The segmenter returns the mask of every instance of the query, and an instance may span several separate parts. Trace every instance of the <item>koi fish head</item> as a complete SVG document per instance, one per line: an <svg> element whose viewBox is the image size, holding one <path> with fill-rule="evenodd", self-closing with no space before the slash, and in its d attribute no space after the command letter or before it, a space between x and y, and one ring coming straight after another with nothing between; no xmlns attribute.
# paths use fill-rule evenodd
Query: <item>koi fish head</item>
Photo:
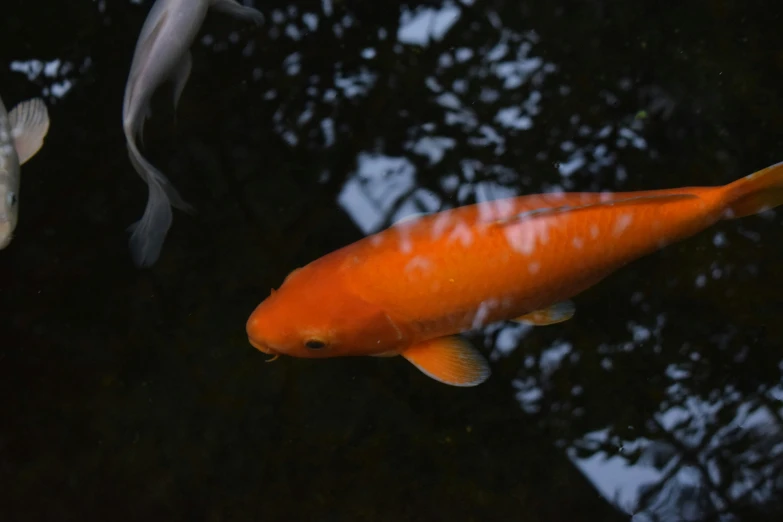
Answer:
<svg viewBox="0 0 783 522"><path fill-rule="evenodd" d="M250 344L262 352L275 356L282 355L304 358L321 358L356 355L372 355L390 352L405 344L405 337L402 331L382 309L343 289L332 274L319 273L308 266L292 272L277 291L272 290L271 295L257 306L247 321L246 328Z"/></svg>

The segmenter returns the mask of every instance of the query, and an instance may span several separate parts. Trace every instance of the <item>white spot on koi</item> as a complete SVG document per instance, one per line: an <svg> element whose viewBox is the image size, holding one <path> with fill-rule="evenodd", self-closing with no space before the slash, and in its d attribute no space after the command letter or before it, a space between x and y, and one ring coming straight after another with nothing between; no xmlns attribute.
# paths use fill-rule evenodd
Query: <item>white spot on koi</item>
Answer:
<svg viewBox="0 0 783 522"><path fill-rule="evenodd" d="M535 247L535 236L527 230L527 226L520 226L510 227L505 229L505 234L509 244L512 249L525 255L530 255L533 251Z"/></svg>
<svg viewBox="0 0 783 522"><path fill-rule="evenodd" d="M398 341L403 339L403 334L402 332L396 324L388 315L389 314L384 313L384 315L389 324L393 327L397 336Z"/></svg>
<svg viewBox="0 0 783 522"><path fill-rule="evenodd" d="M497 301L494 299L488 299L480 304L478 309L475 314L472 323L472 328L474 329L482 327L487 319L489 314L497 305Z"/></svg>
<svg viewBox="0 0 783 522"><path fill-rule="evenodd" d="M616 236L618 236L624 232L630 225L634 217L630 214L626 213L619 216L616 222L615 221L614 234Z"/></svg>
<svg viewBox="0 0 783 522"><path fill-rule="evenodd" d="M489 223L509 217L514 209L514 203L509 199L498 199L500 200L485 201L478 204L478 208L479 220L485 223Z"/></svg>
<svg viewBox="0 0 783 522"><path fill-rule="evenodd" d="M578 249L582 249L584 245L584 240L580 237L577 236L572 239L572 243L574 247Z"/></svg>
<svg viewBox="0 0 783 522"><path fill-rule="evenodd" d="M448 241L450 242L460 240L463 246L467 247L472 244L472 233L469 227L464 223L458 223L452 231L449 236Z"/></svg>
<svg viewBox="0 0 783 522"><path fill-rule="evenodd" d="M435 240L439 239L445 232L451 223L452 222L452 218L450 213L442 213L436 217L432 227L432 239Z"/></svg>
<svg viewBox="0 0 783 522"><path fill-rule="evenodd" d="M407 228L403 226L399 228L400 248L401 252L406 253L410 253L413 249L412 241L410 240Z"/></svg>
<svg viewBox="0 0 783 522"><path fill-rule="evenodd" d="M515 250L525 255L530 255L535 249L538 243L544 244L548 243L549 235L549 229L553 224L552 222L553 218L536 219L524 220L518 224L509 226L505 228L505 233L510 246Z"/></svg>
<svg viewBox="0 0 783 522"><path fill-rule="evenodd" d="M598 225L594 224L593 223L590 227L590 234L593 239L597 238L599 234L599 229Z"/></svg>
<svg viewBox="0 0 783 522"><path fill-rule="evenodd" d="M528 265L528 269L530 273L534 275L540 271L541 266L539 262L532 262Z"/></svg>
<svg viewBox="0 0 783 522"><path fill-rule="evenodd" d="M425 257L420 255L415 255L406 265L405 270L406 274L418 269L422 271L427 271L432 267L432 263L429 259Z"/></svg>

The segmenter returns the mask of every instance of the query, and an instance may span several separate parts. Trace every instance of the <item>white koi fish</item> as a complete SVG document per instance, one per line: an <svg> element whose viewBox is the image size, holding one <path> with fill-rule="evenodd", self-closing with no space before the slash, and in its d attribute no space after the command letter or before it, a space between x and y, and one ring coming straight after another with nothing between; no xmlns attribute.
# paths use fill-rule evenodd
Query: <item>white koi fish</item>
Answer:
<svg viewBox="0 0 783 522"><path fill-rule="evenodd" d="M125 91L123 107L123 124L130 160L138 174L148 185L148 199L142 218L128 228L131 233L130 244L133 259L137 266L150 266L157 261L166 235L172 223L171 205L185 211L192 210L162 173L149 162L139 151L136 140L143 144L143 123L150 114L150 102L153 94L162 83L171 80L174 84L174 109L190 74L192 62L190 48L210 8L261 24L264 16L255 9L243 6L235 0L157 0L149 12L138 39Z"/></svg>
<svg viewBox="0 0 783 522"><path fill-rule="evenodd" d="M0 249L4 249L11 241L18 219L20 176L20 166L36 154L41 147L49 127L48 111L42 99L36 98L19 103L9 114L0 99Z"/></svg>

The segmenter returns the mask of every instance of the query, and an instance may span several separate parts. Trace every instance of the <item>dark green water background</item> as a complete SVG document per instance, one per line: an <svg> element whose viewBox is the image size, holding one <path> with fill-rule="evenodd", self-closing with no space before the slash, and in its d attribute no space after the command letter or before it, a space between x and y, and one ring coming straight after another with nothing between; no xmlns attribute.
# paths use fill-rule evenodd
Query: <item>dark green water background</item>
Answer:
<svg viewBox="0 0 783 522"><path fill-rule="evenodd" d="M145 151L198 211L193 217L177 212L160 261L149 270L132 266L125 228L141 216L147 191L128 160L121 128L122 96L133 50L151 1L5 0L0 8L0 94L8 108L31 96L46 95L52 124L42 151L23 167L19 226L13 243L0 253L0 519L4 521L164 520L245 521L770 521L783 519L783 299L783 220L778 213L725 223L630 265L576 299L577 313L569 323L533 330L503 324L468 336L492 361L493 377L478 388L460 389L438 384L399 359L353 358L312 361L283 358L271 365L247 343L243 326L251 310L293 269L363 236L371 225L346 210L359 196L341 198L351 186L371 194L381 227L399 212L443 208L498 196L552 190L630 190L725 183L783 159L783 3L770 1L692 0L684 2L584 0L439 2L255 0L267 21L258 29L220 14L210 14L194 47L194 69L175 114L168 86L161 89L145 131ZM426 9L440 16L412 30L409 21ZM430 29L436 37L412 42Z"/></svg>

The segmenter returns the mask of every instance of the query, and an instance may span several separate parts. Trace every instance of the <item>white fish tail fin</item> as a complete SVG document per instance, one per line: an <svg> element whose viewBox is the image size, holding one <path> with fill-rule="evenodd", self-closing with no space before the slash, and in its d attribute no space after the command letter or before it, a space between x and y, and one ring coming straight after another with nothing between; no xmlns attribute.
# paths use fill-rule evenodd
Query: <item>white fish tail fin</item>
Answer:
<svg viewBox="0 0 783 522"><path fill-rule="evenodd" d="M237 18L244 19L251 21L257 25L261 25L264 21L264 17L262 13L254 8L241 5L237 0L212 0L211 6L216 10L233 16Z"/></svg>
<svg viewBox="0 0 783 522"><path fill-rule="evenodd" d="M48 132L50 122L46 105L41 98L35 98L19 103L9 114L9 121L20 166L25 163L39 151Z"/></svg>
<svg viewBox="0 0 783 522"><path fill-rule="evenodd" d="M175 113L182 93L191 73L192 67L192 57L190 51L187 51L183 56L179 64L174 70L172 75L174 83L173 102Z"/></svg>
<svg viewBox="0 0 783 522"><path fill-rule="evenodd" d="M131 232L130 247L134 263L140 267L152 266L159 257L166 236L172 222L172 215L171 206L187 212L192 212L193 208L181 198L178 192L170 183L162 173L143 157L132 139L128 139L128 148L130 160L137 172L148 185L148 200L142 218L127 229Z"/></svg>
<svg viewBox="0 0 783 522"><path fill-rule="evenodd" d="M738 218L760 213L783 204L783 161L742 178L726 186L727 205L724 214L724 219Z"/></svg>

